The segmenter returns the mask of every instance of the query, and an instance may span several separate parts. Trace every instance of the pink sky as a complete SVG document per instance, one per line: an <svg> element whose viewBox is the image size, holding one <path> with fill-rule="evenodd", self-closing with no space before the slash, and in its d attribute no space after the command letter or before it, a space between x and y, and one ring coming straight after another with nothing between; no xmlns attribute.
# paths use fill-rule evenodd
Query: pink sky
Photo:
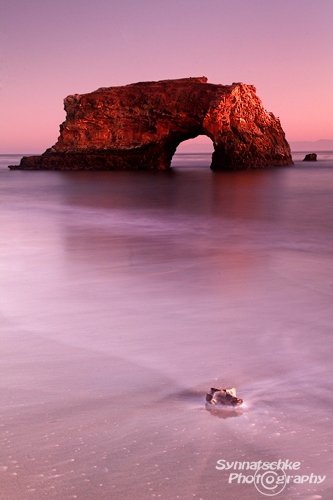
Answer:
<svg viewBox="0 0 333 500"><path fill-rule="evenodd" d="M279 116L289 141L333 139L333 0L140 0L97 0L93 2L85 0L2 0L0 10L0 105L0 153L41 153L57 141L60 123L64 121L63 98L69 94L90 92L99 87L121 85L133 82L206 75L211 83L229 84L240 81L255 85L266 109Z"/></svg>

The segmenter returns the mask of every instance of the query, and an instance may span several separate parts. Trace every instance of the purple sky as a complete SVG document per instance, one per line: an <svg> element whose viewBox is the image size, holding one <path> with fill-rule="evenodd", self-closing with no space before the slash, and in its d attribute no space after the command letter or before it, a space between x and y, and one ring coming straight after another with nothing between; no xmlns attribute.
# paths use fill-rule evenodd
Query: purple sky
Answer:
<svg viewBox="0 0 333 500"><path fill-rule="evenodd" d="M207 76L211 83L229 84L240 81L255 85L266 109L279 116L289 141L306 140L333 139L333 0L140 0L74 0L0 0L0 153L40 153L55 143L59 134L59 124L64 121L63 98L69 94L90 92L99 87L120 85L141 81L198 76Z"/></svg>

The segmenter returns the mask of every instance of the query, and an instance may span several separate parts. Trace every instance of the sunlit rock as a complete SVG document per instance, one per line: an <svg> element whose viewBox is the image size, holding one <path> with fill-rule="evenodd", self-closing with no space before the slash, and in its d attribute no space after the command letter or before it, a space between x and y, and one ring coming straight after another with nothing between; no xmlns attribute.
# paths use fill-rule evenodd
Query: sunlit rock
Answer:
<svg viewBox="0 0 333 500"><path fill-rule="evenodd" d="M279 121L272 113L265 111L254 86L241 83L229 85L219 85L207 83L207 77L139 83L119 87L101 88L89 94L77 94L69 96L63 101L67 115L65 122L60 127L60 136L56 144L40 156L26 157L21 160L21 165L9 168L64 170L164 170L170 167L172 157L181 142L204 134L212 140L214 148L211 166L212 170L234 170L293 164L290 149Z"/></svg>

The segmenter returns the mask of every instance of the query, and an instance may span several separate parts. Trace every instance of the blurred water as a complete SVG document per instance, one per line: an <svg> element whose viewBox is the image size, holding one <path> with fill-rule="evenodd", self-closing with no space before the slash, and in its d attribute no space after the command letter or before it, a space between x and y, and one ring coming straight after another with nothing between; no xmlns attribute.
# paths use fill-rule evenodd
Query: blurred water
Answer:
<svg viewBox="0 0 333 500"><path fill-rule="evenodd" d="M18 163L19 156L0 156L1 213L1 240L0 245L2 366L1 370L2 436L0 459L4 499L47 498L117 499L134 498L263 498L253 484L228 484L228 472L215 469L217 459L248 461L288 459L301 462L301 473L327 476L321 484L288 484L277 498L333 498L332 461L332 344L333 152L319 154L317 163L302 163L303 153L294 153L295 166L251 172L214 173L209 170L210 155L175 155L172 172L37 172L9 171L5 166ZM245 403L239 415L206 412L204 395L211 386L235 387Z"/></svg>

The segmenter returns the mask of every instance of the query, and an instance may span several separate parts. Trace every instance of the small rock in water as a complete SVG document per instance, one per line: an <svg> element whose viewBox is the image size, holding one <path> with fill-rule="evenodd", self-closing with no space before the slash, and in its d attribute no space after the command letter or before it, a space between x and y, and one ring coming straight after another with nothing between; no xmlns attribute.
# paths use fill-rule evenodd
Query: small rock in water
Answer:
<svg viewBox="0 0 333 500"><path fill-rule="evenodd" d="M224 406L237 406L243 404L243 399L236 397L236 388L224 389L211 388L210 392L206 394L206 402L211 405Z"/></svg>
<svg viewBox="0 0 333 500"><path fill-rule="evenodd" d="M304 157L303 161L317 161L317 154L313 153L309 154L306 154L305 159Z"/></svg>

